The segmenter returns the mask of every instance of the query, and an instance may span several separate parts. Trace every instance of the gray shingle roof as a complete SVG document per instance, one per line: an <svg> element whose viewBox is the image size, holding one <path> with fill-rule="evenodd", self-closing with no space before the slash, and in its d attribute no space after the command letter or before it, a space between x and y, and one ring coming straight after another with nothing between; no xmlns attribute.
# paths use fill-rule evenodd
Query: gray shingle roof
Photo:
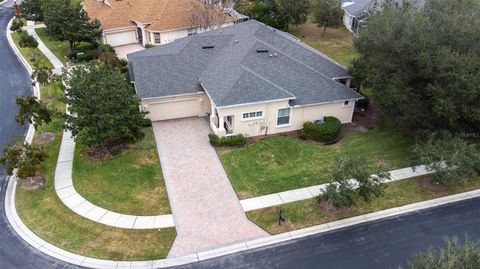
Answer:
<svg viewBox="0 0 480 269"><path fill-rule="evenodd" d="M180 39L172 43L127 55L135 81L138 97L145 98L192 93L200 91L199 81L217 107L283 99L290 99L293 105L304 105L347 100L358 99L362 96L333 79L350 77L345 68L286 33L279 31L253 20L228 27ZM256 49L266 49L269 53L258 53ZM202 49L206 45L215 46L211 49Z"/></svg>

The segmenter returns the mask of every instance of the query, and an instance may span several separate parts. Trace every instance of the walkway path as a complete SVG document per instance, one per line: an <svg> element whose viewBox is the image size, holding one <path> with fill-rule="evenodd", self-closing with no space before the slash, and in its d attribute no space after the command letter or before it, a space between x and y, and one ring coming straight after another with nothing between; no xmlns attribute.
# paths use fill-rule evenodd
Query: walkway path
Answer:
<svg viewBox="0 0 480 269"><path fill-rule="evenodd" d="M75 143L70 132L64 132L62 138L60 150L55 173L55 189L60 200L69 208L76 213L84 217L99 223L119 228L138 229L147 229L173 227L174 225L172 214L153 216L140 216L120 214L97 206L93 204L81 196L75 189L73 185L72 174L73 161L74 157Z"/></svg>
<svg viewBox="0 0 480 269"><path fill-rule="evenodd" d="M157 122L152 123L168 193L177 231L177 237L169 253L169 257L175 257L255 238L269 236L266 232L262 230L247 219L234 191L215 151L209 143L208 138L210 128L207 122L202 118L184 118L186 119Z"/></svg>
<svg viewBox="0 0 480 269"><path fill-rule="evenodd" d="M43 42L39 37L35 31L35 28L42 28L33 26L32 25L33 22L29 21L27 21L27 32L37 40L39 49L48 59L53 65L55 70L56 69L60 69L64 67L63 63L56 57L53 53Z"/></svg>
<svg viewBox="0 0 480 269"><path fill-rule="evenodd" d="M241 200L241 204L245 212L246 211L250 211L258 209L280 205L302 200L311 199L322 193L328 183L309 187L301 188L288 191L271 194L247 199ZM414 168L410 167L389 171L391 179L385 183L434 173L432 171L428 171L425 166L421 165ZM356 185L356 183L353 179L351 184Z"/></svg>

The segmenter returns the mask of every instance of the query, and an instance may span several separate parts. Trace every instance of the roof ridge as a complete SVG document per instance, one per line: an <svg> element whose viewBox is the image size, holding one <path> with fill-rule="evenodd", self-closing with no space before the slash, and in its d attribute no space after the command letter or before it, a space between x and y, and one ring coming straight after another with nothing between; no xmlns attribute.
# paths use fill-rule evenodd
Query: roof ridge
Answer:
<svg viewBox="0 0 480 269"><path fill-rule="evenodd" d="M239 65L248 72L264 81L287 94L291 95L295 99L297 98L294 94L278 85L267 79L258 74L244 65L242 64ZM239 78L234 82L236 83L239 79Z"/></svg>
<svg viewBox="0 0 480 269"><path fill-rule="evenodd" d="M294 61L295 62L300 64L314 72L321 75L323 77L327 79L327 81L333 82L334 83L345 87L346 88L350 89L343 84L338 82L324 74L325 73L320 72L305 64L288 55L280 50L276 48L261 40L254 36L255 39L264 44L276 50L281 54Z"/></svg>

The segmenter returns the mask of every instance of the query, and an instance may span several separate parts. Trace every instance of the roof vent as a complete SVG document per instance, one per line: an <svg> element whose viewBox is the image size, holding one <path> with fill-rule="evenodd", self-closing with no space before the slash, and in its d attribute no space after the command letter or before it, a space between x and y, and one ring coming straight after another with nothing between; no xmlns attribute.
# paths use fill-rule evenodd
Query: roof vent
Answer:
<svg viewBox="0 0 480 269"><path fill-rule="evenodd" d="M202 46L202 49L212 49L215 47L212 45L206 45Z"/></svg>
<svg viewBox="0 0 480 269"><path fill-rule="evenodd" d="M270 51L267 49L256 49L256 52L259 53L267 53Z"/></svg>

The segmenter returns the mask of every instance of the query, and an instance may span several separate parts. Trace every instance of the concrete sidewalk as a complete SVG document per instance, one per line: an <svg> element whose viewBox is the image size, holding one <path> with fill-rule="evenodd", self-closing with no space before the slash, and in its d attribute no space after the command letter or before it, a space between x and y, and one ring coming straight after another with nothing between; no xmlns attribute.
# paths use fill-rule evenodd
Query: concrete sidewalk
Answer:
<svg viewBox="0 0 480 269"><path fill-rule="evenodd" d="M240 201L244 211L250 211L270 207L313 198L317 196L323 192L328 183L293 190L270 194L242 200ZM410 167L389 171L391 178L390 180L385 182L386 183L409 178L430 174L435 172L427 170L424 165L414 167ZM356 186L356 181L352 179L352 185Z"/></svg>
<svg viewBox="0 0 480 269"><path fill-rule="evenodd" d="M35 31L35 28L42 28L40 27L35 27L30 24L34 23L30 21L27 21L27 32L37 40L38 44L38 48L48 59L52 64L54 67L54 69L62 68L65 66L64 65L42 41Z"/></svg>
<svg viewBox="0 0 480 269"><path fill-rule="evenodd" d="M167 121L153 122L153 127L171 206L177 231L177 237L169 253L169 258L193 253L251 239L268 236L268 234L247 219L242 208L213 147L209 144L208 135L211 131L206 119L196 117Z"/></svg>

